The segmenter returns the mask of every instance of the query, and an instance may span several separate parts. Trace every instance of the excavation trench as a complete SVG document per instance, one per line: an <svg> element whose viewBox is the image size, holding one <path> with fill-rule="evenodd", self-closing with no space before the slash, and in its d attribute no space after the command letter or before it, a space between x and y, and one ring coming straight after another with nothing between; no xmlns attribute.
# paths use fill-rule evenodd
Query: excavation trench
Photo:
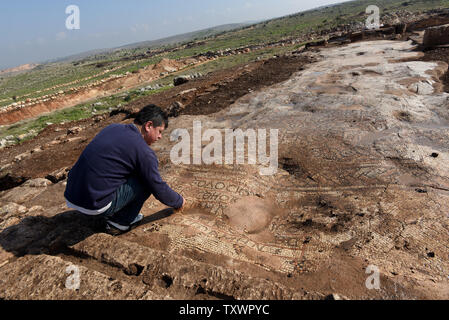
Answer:
<svg viewBox="0 0 449 320"><path fill-rule="evenodd" d="M442 61L448 64L449 65L449 47L443 48L445 47L439 47L441 48L436 47L438 48L430 48L424 51L425 56L420 59L422 61ZM447 71L442 75L440 79L442 83L444 86L444 91L448 93L449 93L449 67L448 67Z"/></svg>

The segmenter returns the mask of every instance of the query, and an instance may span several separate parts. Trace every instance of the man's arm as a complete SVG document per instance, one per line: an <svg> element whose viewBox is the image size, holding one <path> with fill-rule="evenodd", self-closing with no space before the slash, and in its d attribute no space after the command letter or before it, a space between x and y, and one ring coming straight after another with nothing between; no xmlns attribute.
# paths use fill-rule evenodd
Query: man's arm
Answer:
<svg viewBox="0 0 449 320"><path fill-rule="evenodd" d="M148 148L148 152L145 152L144 159L138 158L137 168L142 179L147 186L150 190L157 200L168 206L176 209L180 209L184 206L185 202L184 198L179 194L171 189L166 182L162 180L158 168L158 161L154 152L149 149Z"/></svg>

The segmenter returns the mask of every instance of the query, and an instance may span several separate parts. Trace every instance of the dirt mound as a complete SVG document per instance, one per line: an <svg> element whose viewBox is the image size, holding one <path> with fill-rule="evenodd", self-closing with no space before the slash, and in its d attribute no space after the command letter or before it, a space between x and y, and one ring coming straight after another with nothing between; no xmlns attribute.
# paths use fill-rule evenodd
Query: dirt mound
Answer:
<svg viewBox="0 0 449 320"><path fill-rule="evenodd" d="M160 70L161 72L165 71L166 72L175 72L179 70L183 65L183 64L177 61L165 58L164 57L161 61L153 66L153 70Z"/></svg>
<svg viewBox="0 0 449 320"><path fill-rule="evenodd" d="M264 200L257 197L249 197L243 198L228 207L224 213L225 218L228 219L229 224L235 229L245 233L252 234L259 233L268 227L269 224L275 215L276 208L274 205L274 201Z"/></svg>
<svg viewBox="0 0 449 320"><path fill-rule="evenodd" d="M37 64L25 64L19 66L7 69L1 70L0 71L0 75L2 75L14 73L31 70L37 67L39 65Z"/></svg>

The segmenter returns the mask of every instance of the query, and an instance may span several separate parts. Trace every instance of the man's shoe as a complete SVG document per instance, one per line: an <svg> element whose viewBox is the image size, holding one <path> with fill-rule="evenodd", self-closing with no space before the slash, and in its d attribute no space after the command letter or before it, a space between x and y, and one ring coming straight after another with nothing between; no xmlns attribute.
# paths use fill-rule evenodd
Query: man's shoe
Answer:
<svg viewBox="0 0 449 320"><path fill-rule="evenodd" d="M131 230L131 227L137 224L142 221L144 216L142 214L138 214L138 215L134 220L129 226L121 225L108 219L107 221L106 228L107 233L113 235L117 235L122 234Z"/></svg>
<svg viewBox="0 0 449 320"><path fill-rule="evenodd" d="M117 228L110 224L109 220L106 224L105 233L106 233L112 236L116 236L121 235L129 231L130 230L123 231Z"/></svg>

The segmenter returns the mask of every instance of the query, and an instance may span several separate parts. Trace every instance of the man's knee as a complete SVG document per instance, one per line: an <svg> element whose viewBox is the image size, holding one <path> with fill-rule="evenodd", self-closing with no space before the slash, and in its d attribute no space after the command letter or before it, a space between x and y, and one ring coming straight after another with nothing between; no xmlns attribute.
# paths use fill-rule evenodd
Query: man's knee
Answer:
<svg viewBox="0 0 449 320"><path fill-rule="evenodd" d="M127 184L132 188L135 195L135 200L139 199L140 200L144 200L148 199L151 195L151 193L145 185L138 177L132 176L132 177L128 179Z"/></svg>

